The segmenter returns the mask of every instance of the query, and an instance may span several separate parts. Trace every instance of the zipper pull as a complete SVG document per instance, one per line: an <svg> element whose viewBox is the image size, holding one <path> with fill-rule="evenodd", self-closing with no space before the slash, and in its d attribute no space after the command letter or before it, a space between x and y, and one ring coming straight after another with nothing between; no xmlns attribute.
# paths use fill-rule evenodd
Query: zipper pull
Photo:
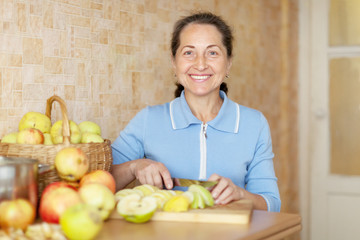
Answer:
<svg viewBox="0 0 360 240"><path fill-rule="evenodd" d="M207 138L206 127L208 125L204 124L203 125L203 133L205 137L206 138Z"/></svg>

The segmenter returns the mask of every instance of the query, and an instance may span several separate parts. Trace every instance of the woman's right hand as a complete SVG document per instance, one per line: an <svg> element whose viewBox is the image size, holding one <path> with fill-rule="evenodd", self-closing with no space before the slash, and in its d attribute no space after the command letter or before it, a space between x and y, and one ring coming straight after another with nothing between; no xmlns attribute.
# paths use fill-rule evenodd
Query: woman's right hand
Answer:
<svg viewBox="0 0 360 240"><path fill-rule="evenodd" d="M173 187L173 181L172 181L170 173L164 164L148 159L139 159L135 160L132 161L134 161L132 165L131 170L136 179L142 184L148 184L161 188L165 187L168 189L172 189Z"/></svg>

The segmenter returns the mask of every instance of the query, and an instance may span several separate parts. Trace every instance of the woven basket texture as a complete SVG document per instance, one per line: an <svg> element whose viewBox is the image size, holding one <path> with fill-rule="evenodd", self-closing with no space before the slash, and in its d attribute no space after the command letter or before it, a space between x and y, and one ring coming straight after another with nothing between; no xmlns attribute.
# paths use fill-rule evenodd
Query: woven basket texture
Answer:
<svg viewBox="0 0 360 240"><path fill-rule="evenodd" d="M110 171L112 161L111 140L105 139L103 143L84 143L74 144L70 143L70 131L69 122L65 102L59 97L55 95L47 100L46 115L51 118L51 110L53 102L58 102L61 108L63 124L62 130L63 132L64 140L62 144L47 145L39 144L34 145L30 144L0 143L0 155L10 157L24 157L38 160L39 165L40 164L54 165L55 157L58 151L67 147L73 147L80 148L88 157L90 165L88 172L100 169ZM45 187L52 182L63 181L58 176L55 168L51 170L38 174L38 196L40 197Z"/></svg>

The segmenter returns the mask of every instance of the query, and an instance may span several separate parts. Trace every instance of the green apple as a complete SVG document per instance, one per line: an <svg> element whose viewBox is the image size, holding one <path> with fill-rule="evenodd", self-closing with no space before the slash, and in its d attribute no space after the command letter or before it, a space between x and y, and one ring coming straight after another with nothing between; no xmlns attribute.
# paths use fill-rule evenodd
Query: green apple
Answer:
<svg viewBox="0 0 360 240"><path fill-rule="evenodd" d="M150 196L143 197L139 197L141 196L137 194L132 194L124 197L119 201L116 208L118 213L127 221L135 223L143 223L149 221L155 212L157 208L157 202L155 198Z"/></svg>
<svg viewBox="0 0 360 240"><path fill-rule="evenodd" d="M8 134L7 134L1 139L1 143L16 143L17 136L18 132L13 132Z"/></svg>
<svg viewBox="0 0 360 240"><path fill-rule="evenodd" d="M213 206L214 204L214 200L211 194L207 189L200 185L194 184L190 186L189 185L188 191L193 192L198 192L201 197L204 201L206 206Z"/></svg>
<svg viewBox="0 0 360 240"><path fill-rule="evenodd" d="M101 136L101 129L99 125L91 121L84 121L79 124L79 127L82 133L88 132L97 134L97 135Z"/></svg>
<svg viewBox="0 0 360 240"><path fill-rule="evenodd" d="M52 139L50 133L44 133L44 145L53 145Z"/></svg>
<svg viewBox="0 0 360 240"><path fill-rule="evenodd" d="M81 143L100 143L104 142L104 140L101 136L94 133L88 132L83 132L82 135L81 139Z"/></svg>
<svg viewBox="0 0 360 240"><path fill-rule="evenodd" d="M22 118L19 123L19 131L20 131L27 128L35 128L39 130L44 133L49 133L51 128L51 122L50 118L43 114L38 112L27 112Z"/></svg>
<svg viewBox="0 0 360 240"><path fill-rule="evenodd" d="M109 188L102 184L98 183L91 183L83 185L79 188L79 192L80 196L84 203L91 205L97 208L98 209L103 220L106 220L114 209L116 204L114 195Z"/></svg>
<svg viewBox="0 0 360 240"><path fill-rule="evenodd" d="M99 213L96 208L88 204L80 203L66 209L64 213L60 216L60 224L63 231L67 238L71 240L90 240L95 238L100 231L103 225L103 221Z"/></svg>
<svg viewBox="0 0 360 240"><path fill-rule="evenodd" d="M55 144L63 143L63 135L62 120L58 120L60 121L55 122L51 128L50 133L52 138L52 142ZM81 133L80 129L76 123L74 121L70 120L69 119L70 131L70 142L74 144L76 144L81 142Z"/></svg>

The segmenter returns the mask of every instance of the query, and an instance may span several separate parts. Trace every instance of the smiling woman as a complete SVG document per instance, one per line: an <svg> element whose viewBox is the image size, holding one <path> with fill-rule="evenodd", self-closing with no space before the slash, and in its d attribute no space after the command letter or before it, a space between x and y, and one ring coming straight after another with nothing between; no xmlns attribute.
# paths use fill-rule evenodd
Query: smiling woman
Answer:
<svg viewBox="0 0 360 240"><path fill-rule="evenodd" d="M135 116L112 145L114 164L112 170L119 190L135 179L142 184L150 184L161 188L165 187L169 189L173 188L171 177L214 181L219 183L210 189L216 204L226 204L232 201L242 199L251 199L255 209L266 209L270 211L279 211L281 203L277 183L277 179L274 172L272 145L270 131L267 121L261 112L235 103L227 97L227 87L224 81L228 74L232 63L232 34L229 26L219 16L206 12L192 15L180 19L175 25L171 43L172 61L173 69L178 79L176 97L173 101L160 105L146 107Z"/></svg>

